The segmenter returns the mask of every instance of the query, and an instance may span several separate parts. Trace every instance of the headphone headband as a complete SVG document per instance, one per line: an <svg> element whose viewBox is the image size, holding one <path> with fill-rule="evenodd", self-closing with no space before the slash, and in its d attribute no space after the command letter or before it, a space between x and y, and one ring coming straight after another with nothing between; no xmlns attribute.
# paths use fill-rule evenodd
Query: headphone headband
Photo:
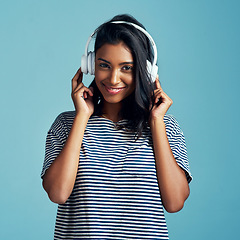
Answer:
<svg viewBox="0 0 240 240"><path fill-rule="evenodd" d="M152 80L153 81L155 81L157 75L158 67L156 64L157 62L157 50L156 45L152 37L151 36L145 29L134 23L123 21L113 21L108 23L119 24L127 24L132 26L139 30L146 35L151 43L153 49L154 55L153 63L150 63L147 59L147 69L149 73ZM86 44L85 50L85 54L82 56L81 63L82 72L86 74L90 73L91 74L93 75L94 74L95 62L95 53L90 51L89 53L88 48L88 47L91 40L96 33L97 33L98 29L96 29L90 36Z"/></svg>
<svg viewBox="0 0 240 240"><path fill-rule="evenodd" d="M156 65L157 61L157 50L156 45L152 37L151 36L145 29L134 23L123 21L114 21L109 23L120 24L126 24L134 26L135 28L139 30L147 36L152 45L154 53L153 65Z"/></svg>

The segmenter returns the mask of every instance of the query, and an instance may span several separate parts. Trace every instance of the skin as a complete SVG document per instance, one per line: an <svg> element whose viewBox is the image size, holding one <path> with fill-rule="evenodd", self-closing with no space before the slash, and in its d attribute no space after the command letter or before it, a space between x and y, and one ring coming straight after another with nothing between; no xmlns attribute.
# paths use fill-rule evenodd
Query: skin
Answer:
<svg viewBox="0 0 240 240"><path fill-rule="evenodd" d="M133 59L132 55L130 51L122 42L116 45L108 44L103 45L96 53L95 72L95 81L98 88L104 97L104 101L103 112L105 116L115 122L119 120L118 114L121 108L121 101L128 96L134 91L135 87L135 83L133 77Z"/></svg>
<svg viewBox="0 0 240 240"><path fill-rule="evenodd" d="M90 117L94 110L92 99L93 94L93 89L85 87L82 81L83 75L80 68L72 80L72 97L76 112L75 118L67 140L61 152L49 168L43 178L43 186L49 196L50 200L56 203L61 204L65 203L69 197L73 189L78 168L80 150L85 128ZM176 212L182 209L185 201L189 195L189 186L184 172L178 165L173 155L167 138L165 126L163 118L171 105L172 101L162 89L160 85L158 77L155 82L156 88L154 93L155 97L155 102L150 117L149 122L152 134L157 174L158 182L164 208L169 212ZM133 76L133 58L131 53L125 44L121 42L115 45L107 44L103 45L96 53L95 72L95 81L104 98L103 111L105 117L115 122L120 120L119 116L119 112L121 108L121 101L132 93L135 87L135 82ZM161 97L161 105L156 104Z"/></svg>

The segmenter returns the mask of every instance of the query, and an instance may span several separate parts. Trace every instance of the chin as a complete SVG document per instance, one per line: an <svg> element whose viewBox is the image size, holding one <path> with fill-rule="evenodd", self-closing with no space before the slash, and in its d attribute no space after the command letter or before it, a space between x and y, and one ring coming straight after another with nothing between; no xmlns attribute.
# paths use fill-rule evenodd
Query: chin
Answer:
<svg viewBox="0 0 240 240"><path fill-rule="evenodd" d="M104 95L104 98L105 102L109 103L114 104L120 103L124 98L114 97L105 97Z"/></svg>

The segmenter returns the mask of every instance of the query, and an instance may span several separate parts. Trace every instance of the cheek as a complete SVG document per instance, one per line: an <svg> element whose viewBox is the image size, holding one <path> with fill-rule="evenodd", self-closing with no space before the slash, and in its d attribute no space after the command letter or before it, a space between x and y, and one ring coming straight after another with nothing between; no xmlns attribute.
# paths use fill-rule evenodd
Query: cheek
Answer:
<svg viewBox="0 0 240 240"><path fill-rule="evenodd" d="M125 82L128 84L130 90L131 88L131 91L135 91L134 90L136 86L136 85L135 81L133 77L131 77L128 79L129 80Z"/></svg>
<svg viewBox="0 0 240 240"><path fill-rule="evenodd" d="M95 78L96 82L99 82L107 78L108 76L107 72L102 71L98 71L96 68L95 74Z"/></svg>
<svg viewBox="0 0 240 240"><path fill-rule="evenodd" d="M99 82L97 77L95 75L95 82L98 89L99 91L101 89L101 85L100 82Z"/></svg>
<svg viewBox="0 0 240 240"><path fill-rule="evenodd" d="M102 85L102 81L105 79L102 73L96 72L95 75L95 82L97 87L99 91L103 94L103 87L105 86Z"/></svg>
<svg viewBox="0 0 240 240"><path fill-rule="evenodd" d="M133 84L130 88L130 94L134 92L135 90L135 85Z"/></svg>
<svg viewBox="0 0 240 240"><path fill-rule="evenodd" d="M101 73L98 72L100 71L95 71L95 81L97 86L98 86L99 88L100 82L102 79Z"/></svg>

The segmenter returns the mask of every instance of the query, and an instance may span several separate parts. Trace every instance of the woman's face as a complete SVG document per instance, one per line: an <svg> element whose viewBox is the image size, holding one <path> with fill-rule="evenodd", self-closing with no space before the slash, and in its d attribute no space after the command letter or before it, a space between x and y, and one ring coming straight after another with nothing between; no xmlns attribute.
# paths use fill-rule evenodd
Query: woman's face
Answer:
<svg viewBox="0 0 240 240"><path fill-rule="evenodd" d="M115 45L109 44L105 44L100 48L96 51L95 70L95 81L98 88L102 94L106 102L111 103L119 103L133 92L135 88L135 84L133 70L134 65L133 62L133 57L128 47L122 42Z"/></svg>

